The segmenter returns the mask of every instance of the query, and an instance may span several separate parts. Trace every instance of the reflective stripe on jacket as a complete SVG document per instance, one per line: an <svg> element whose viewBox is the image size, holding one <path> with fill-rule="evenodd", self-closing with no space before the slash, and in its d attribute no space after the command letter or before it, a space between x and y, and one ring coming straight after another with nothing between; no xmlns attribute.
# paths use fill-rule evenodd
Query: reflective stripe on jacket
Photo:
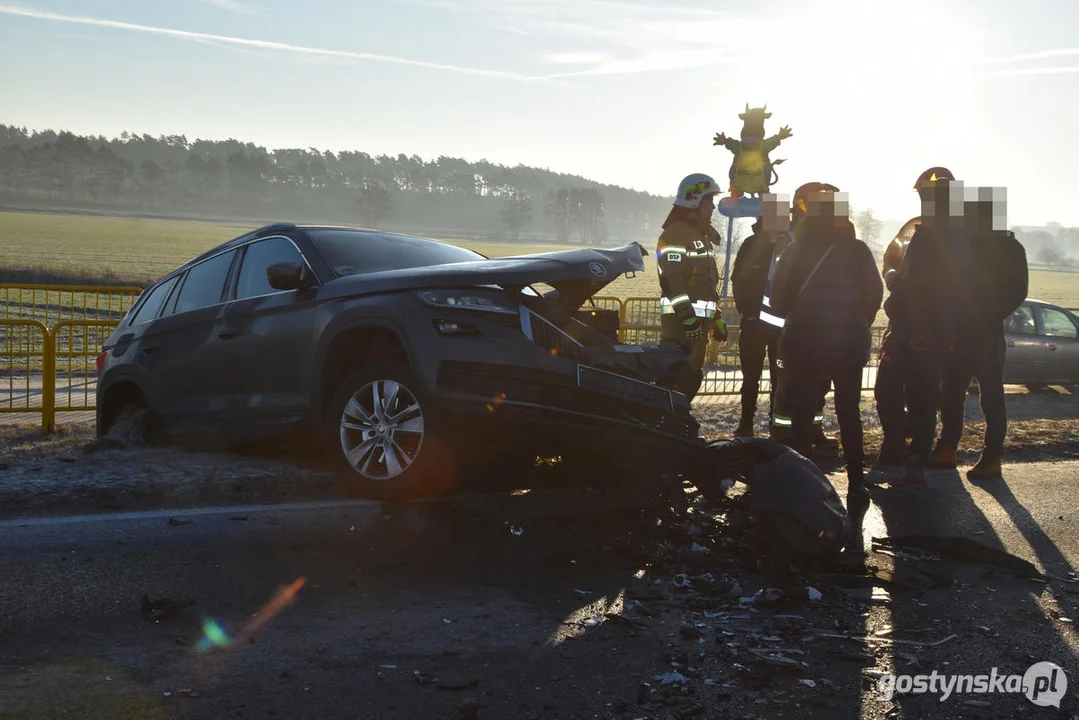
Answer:
<svg viewBox="0 0 1079 720"><path fill-rule="evenodd" d="M715 247L720 241L718 233L709 222L694 214L688 213L669 222L658 240L656 252L657 266L662 296L660 300L662 314L675 314L688 324L696 318L713 319L721 316L718 305L718 290L719 274L715 258Z"/></svg>
<svg viewBox="0 0 1079 720"><path fill-rule="evenodd" d="M785 322L784 316L773 308L771 302L771 293L779 258L783 251L773 252L765 286L765 290L762 300L762 307L759 313L759 318L763 327L772 332L778 334L783 329ZM783 244L784 250L789 244Z"/></svg>

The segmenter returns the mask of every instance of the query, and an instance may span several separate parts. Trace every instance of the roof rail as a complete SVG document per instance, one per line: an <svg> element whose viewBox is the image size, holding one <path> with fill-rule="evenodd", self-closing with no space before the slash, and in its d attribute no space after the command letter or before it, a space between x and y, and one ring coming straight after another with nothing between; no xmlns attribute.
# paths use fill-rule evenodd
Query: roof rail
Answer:
<svg viewBox="0 0 1079 720"><path fill-rule="evenodd" d="M264 226L254 232L255 236L259 236L276 232L295 229L296 225L290 222L283 222L279 223L275 223Z"/></svg>

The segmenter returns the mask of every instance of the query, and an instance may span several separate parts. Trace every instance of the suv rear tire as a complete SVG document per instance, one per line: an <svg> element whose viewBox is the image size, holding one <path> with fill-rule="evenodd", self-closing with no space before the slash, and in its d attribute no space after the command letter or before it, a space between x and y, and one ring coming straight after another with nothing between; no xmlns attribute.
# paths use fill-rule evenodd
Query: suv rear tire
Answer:
<svg viewBox="0 0 1079 720"><path fill-rule="evenodd" d="M380 501L405 501L444 494L455 486L456 469L452 451L444 440L443 425L411 371L404 365L383 362L364 366L352 372L339 384L330 401L323 423L323 439L330 458L349 495Z"/></svg>

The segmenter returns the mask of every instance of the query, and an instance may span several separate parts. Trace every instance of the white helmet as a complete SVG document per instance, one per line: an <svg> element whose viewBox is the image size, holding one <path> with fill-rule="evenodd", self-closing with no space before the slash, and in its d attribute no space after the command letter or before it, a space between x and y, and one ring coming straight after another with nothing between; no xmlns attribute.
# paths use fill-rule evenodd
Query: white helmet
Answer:
<svg viewBox="0 0 1079 720"><path fill-rule="evenodd" d="M703 197L710 194L718 194L722 191L713 178L705 174L695 173L684 178L679 185L678 193L673 204L677 206L689 208L698 208Z"/></svg>

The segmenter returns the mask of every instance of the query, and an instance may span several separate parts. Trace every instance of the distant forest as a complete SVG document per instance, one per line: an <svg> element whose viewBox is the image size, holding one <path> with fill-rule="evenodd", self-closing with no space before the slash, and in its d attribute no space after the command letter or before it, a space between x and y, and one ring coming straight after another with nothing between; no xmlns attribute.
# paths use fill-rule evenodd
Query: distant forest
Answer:
<svg viewBox="0 0 1079 720"><path fill-rule="evenodd" d="M370 155L359 150L336 153L314 149L270 149L238 141L189 140L181 135L154 137L123 132L118 139L0 125L0 204L12 207L75 209L154 216L245 221L323 222L412 232L447 238L609 245L631 241L654 242L672 200L547 170L522 166L511 167L446 157L428 161L416 156Z"/></svg>

